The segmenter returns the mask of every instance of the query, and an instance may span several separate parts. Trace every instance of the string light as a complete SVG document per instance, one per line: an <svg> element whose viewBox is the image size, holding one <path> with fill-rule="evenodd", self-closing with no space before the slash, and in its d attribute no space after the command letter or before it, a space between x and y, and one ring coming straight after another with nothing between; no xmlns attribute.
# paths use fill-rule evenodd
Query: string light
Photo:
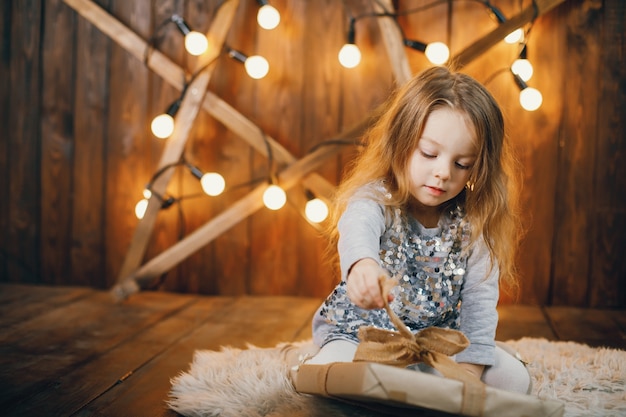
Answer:
<svg viewBox="0 0 626 417"><path fill-rule="evenodd" d="M346 68L352 68L357 67L361 60L361 53L359 49L355 43L355 18L350 19L348 34L347 35L347 42L342 47L338 54L338 58L341 65Z"/></svg>
<svg viewBox="0 0 626 417"><path fill-rule="evenodd" d="M265 206L269 209L274 210L278 210L284 206L287 200L285 191L282 188L275 184L270 184L264 192L263 197L263 201Z"/></svg>
<svg viewBox="0 0 626 417"><path fill-rule="evenodd" d="M519 28L514 31L508 34L504 39L505 42L509 44L515 44L521 42L524 38L524 33L523 29Z"/></svg>
<svg viewBox="0 0 626 417"><path fill-rule="evenodd" d="M522 49L519 56L513 63L511 67L511 71L516 74L519 75L522 80L527 81L532 77L533 73L533 66L527 58L527 46L523 45Z"/></svg>
<svg viewBox="0 0 626 417"><path fill-rule="evenodd" d="M525 110L530 111L534 111L538 109L541 105L543 100L542 95L539 90L528 86L524 80L517 74L516 74L511 71L515 81L520 90L520 94L519 99L521 105Z"/></svg>
<svg viewBox="0 0 626 417"><path fill-rule="evenodd" d="M203 192L210 196L216 196L222 193L225 188L225 180L220 174L212 172L208 173L204 173L197 167L189 163L182 157L180 161L166 165L154 174L150 181L143 191L143 198L135 206L135 214L138 219L142 219L148 206L150 198L154 196L161 201L161 209L166 209L184 197L176 198L172 197L164 198L152 190L152 184L167 170L179 165L182 165L188 168L192 175L200 181Z"/></svg>
<svg viewBox="0 0 626 417"><path fill-rule="evenodd" d="M205 193L210 196L215 196L219 195L224 191L225 187L225 180L219 173L211 172L203 175L201 179L200 178L202 188Z"/></svg>
<svg viewBox="0 0 626 417"><path fill-rule="evenodd" d="M246 71L249 76L254 79L259 79L263 78L268 74L269 70L269 64L267 60L263 57L259 55L248 56L237 50L227 47L228 56L239 62L243 63Z"/></svg>
<svg viewBox="0 0 626 417"><path fill-rule="evenodd" d="M305 206L305 214L308 220L314 223L319 223L323 221L328 217L329 211L327 204L322 200L314 196L310 190L306 190L307 200L308 200Z"/></svg>
<svg viewBox="0 0 626 417"><path fill-rule="evenodd" d="M176 14L171 17L171 21L174 22L184 36L185 38L185 47L187 51L192 55L197 56L202 55L208 48L208 41L206 36L196 31L192 31L189 26L184 20L181 16Z"/></svg>
<svg viewBox="0 0 626 417"><path fill-rule="evenodd" d="M137 218L138 219L142 219L144 216L147 209L148 203L148 199L144 198L145 199L142 199L136 204L135 209L135 214Z"/></svg>
<svg viewBox="0 0 626 417"><path fill-rule="evenodd" d="M202 189L203 189L204 193L210 196L215 196L220 195L224 191L225 187L225 181L223 177L219 174L214 172L204 173L197 167L187 162L183 162L188 168L193 176L200 180Z"/></svg>
<svg viewBox="0 0 626 417"><path fill-rule="evenodd" d="M136 204L135 209L135 214L137 218L141 220L144 216L148 206L150 197L142 199ZM156 194L154 194L161 202L161 209L166 209L173 205L177 200L173 197L168 197L166 200ZM147 191L152 195L152 194L149 190L145 190L144 191L144 196Z"/></svg>
<svg viewBox="0 0 626 417"><path fill-rule="evenodd" d="M151 125L151 130L154 135L158 138L163 139L167 138L172 135L175 125L174 117L179 109L181 104L181 100L177 99L172 105L170 105L166 112L157 116L152 120Z"/></svg>
<svg viewBox="0 0 626 417"><path fill-rule="evenodd" d="M260 27L264 29L269 30L276 28L280 22L280 14L277 9L270 5L267 0L258 0L258 2L261 6L257 14L257 21Z"/></svg>
<svg viewBox="0 0 626 417"><path fill-rule="evenodd" d="M520 103L525 110L533 111L542 105L542 94L536 89L528 86L526 82L532 77L533 69L526 55L526 44L522 42L526 33L521 27L505 37L506 43L523 43L523 47L519 57L512 65L510 70L520 90ZM341 65L347 68L355 68L360 62L362 57L359 49L355 42L355 28L356 20L363 17L391 17L397 22L397 14L386 13L370 14L350 18L347 40L338 55ZM202 55L208 49L208 40L203 34L191 30L183 18L178 15L173 15L170 20L175 23L185 37L185 47L191 55ZM405 46L423 52L430 62L436 65L446 64L450 56L449 48L442 42L425 43L405 38L403 41ZM243 63L247 73L251 78L260 79L266 76L269 71L269 64L266 59L259 55L247 56L239 51L226 47L229 57ZM165 113L155 117L151 124L152 133L159 138L168 138L174 131L174 117L180 106L182 99L177 99ZM210 196L220 195L224 190L226 185L223 177L216 172L203 173L196 167L185 163L200 181L204 193ZM307 201L304 213L311 222L318 223L326 219L329 212L328 207L324 201L314 196L307 189ZM277 210L286 205L287 197L285 191L271 179L263 195L263 202L268 209ZM262 28L269 30L274 28L280 23L280 13L265 0L257 0L260 6L257 16L257 21ZM135 213L138 218L143 218L153 192L147 187L143 193L144 197L135 205ZM485 1L492 16L500 23L506 22L506 18L499 10ZM155 194L162 203L162 208L168 207L178 200L172 197L165 199ZM402 28L398 25L402 33Z"/></svg>
<svg viewBox="0 0 626 417"><path fill-rule="evenodd" d="M449 58L450 54L449 48L445 43L441 42L433 42L427 45L425 43L414 40L408 39L403 40L405 46L406 46L419 51L424 52L428 60L432 63L436 65L441 65L447 62Z"/></svg>

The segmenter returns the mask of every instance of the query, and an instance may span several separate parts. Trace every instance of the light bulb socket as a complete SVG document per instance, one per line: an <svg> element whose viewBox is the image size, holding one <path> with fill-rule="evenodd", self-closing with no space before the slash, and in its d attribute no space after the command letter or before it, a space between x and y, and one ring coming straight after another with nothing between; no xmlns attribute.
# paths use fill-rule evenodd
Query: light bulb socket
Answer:
<svg viewBox="0 0 626 417"><path fill-rule="evenodd" d="M524 43L519 55L519 59L527 59L527 45L528 44Z"/></svg>
<svg viewBox="0 0 626 417"><path fill-rule="evenodd" d="M517 74L515 73L511 71L511 72L514 78L514 80L520 91L522 91L527 88L528 88L528 86L524 80Z"/></svg>
<svg viewBox="0 0 626 417"><path fill-rule="evenodd" d="M227 47L227 52L229 57L233 59L242 63L245 63L248 57L248 56L239 51L236 50L229 47Z"/></svg>
<svg viewBox="0 0 626 417"><path fill-rule="evenodd" d="M185 36L191 32L191 30L189 26L185 21L180 15L175 14L171 16L171 21L174 22L183 35Z"/></svg>
<svg viewBox="0 0 626 417"><path fill-rule="evenodd" d="M418 51L425 52L426 50L427 45L425 43L414 40L408 39L404 39L403 41L404 45L408 47Z"/></svg>
<svg viewBox="0 0 626 417"><path fill-rule="evenodd" d="M190 171L192 175L198 179L199 180L203 177L204 173L196 166L193 165L189 163L186 163L186 165Z"/></svg>
<svg viewBox="0 0 626 417"><path fill-rule="evenodd" d="M316 198L316 197L311 190L307 189L305 189L305 194L307 201L310 201Z"/></svg>
<svg viewBox="0 0 626 417"><path fill-rule="evenodd" d="M257 0L257 2L260 6L264 6L269 4L267 0Z"/></svg>
<svg viewBox="0 0 626 417"><path fill-rule="evenodd" d="M351 17L349 23L349 27L347 35L347 43L350 44L355 44L355 23L356 21L354 17Z"/></svg>
<svg viewBox="0 0 626 417"><path fill-rule="evenodd" d="M173 205L176 201L176 199L175 198L170 196L162 201L161 209L166 209Z"/></svg>
<svg viewBox="0 0 626 417"><path fill-rule="evenodd" d="M181 99L178 99L170 105L166 111L166 114L172 117L174 117L177 113L180 108L182 101L181 103Z"/></svg>

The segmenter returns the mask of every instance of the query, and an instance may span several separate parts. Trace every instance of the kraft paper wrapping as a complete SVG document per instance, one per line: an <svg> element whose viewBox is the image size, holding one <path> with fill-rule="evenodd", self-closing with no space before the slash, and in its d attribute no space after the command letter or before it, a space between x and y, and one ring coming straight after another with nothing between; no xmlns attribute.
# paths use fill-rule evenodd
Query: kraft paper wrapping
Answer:
<svg viewBox="0 0 626 417"><path fill-rule="evenodd" d="M564 403L552 400L544 400L534 396L514 393L486 386L481 411L470 414L462 414L462 410L473 409L464 403L464 382L403 368L368 362L351 362L349 363L334 363L323 365L301 365L294 369L292 376L295 389L300 393L313 394L366 404L375 404L388 406L384 410L392 415L406 415L409 408L421 408L459 415L494 417L562 417L564 412Z"/></svg>

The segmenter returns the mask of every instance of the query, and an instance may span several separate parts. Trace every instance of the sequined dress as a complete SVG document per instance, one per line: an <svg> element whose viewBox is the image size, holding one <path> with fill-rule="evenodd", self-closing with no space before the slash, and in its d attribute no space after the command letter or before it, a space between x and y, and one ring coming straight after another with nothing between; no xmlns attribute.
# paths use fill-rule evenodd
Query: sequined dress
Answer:
<svg viewBox="0 0 626 417"><path fill-rule="evenodd" d="M464 212L459 208L443 215L437 228L425 228L399 208L387 209L385 225L380 230L377 256L381 265L389 275L398 279L400 284L391 291L395 298L389 305L413 332L431 326L461 329L462 297L468 265L468 257L471 252L466 249L470 239L470 226L464 219ZM341 265L345 270L341 281L321 306L313 322L314 339L320 346L333 339L345 339L358 341L357 332L361 325L372 325L382 329L395 330L384 309L365 310L354 305L346 294L346 277L348 265ZM473 275L473 292L478 294L478 310L484 310L485 316L469 317L473 321L461 331L477 334L472 341L477 343L472 350L481 352L471 354L473 363L491 364L490 358L497 319L495 308L497 301L497 275L483 285ZM476 270L484 272L484 265ZM361 223L366 219L358 219L356 223ZM476 291L481 285L485 290ZM379 231L373 230L372 235L376 235ZM473 332L475 326L482 327ZM379 205L381 212L386 211Z"/></svg>

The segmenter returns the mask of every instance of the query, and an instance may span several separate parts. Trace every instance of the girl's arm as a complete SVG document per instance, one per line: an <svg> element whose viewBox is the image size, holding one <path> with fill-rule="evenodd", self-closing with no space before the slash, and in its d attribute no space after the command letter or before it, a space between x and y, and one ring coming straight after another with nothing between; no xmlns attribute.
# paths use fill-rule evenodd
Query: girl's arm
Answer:
<svg viewBox="0 0 626 417"><path fill-rule="evenodd" d="M385 223L384 210L381 205L372 200L366 199L358 199L349 203L338 224L339 237L338 248L343 279L347 281L347 293L353 303L362 308L381 308L383 303L378 282L378 277L386 272L379 265L380 237L384 231Z"/></svg>
<svg viewBox="0 0 626 417"><path fill-rule="evenodd" d="M493 365L495 360L495 334L498 320L498 316L496 308L499 296L499 271L496 263L491 269L491 257L485 244L480 238L475 245L468 260L464 285L461 291L462 301L460 313L460 330L470 339L470 346L456 356L457 362L480 365Z"/></svg>

